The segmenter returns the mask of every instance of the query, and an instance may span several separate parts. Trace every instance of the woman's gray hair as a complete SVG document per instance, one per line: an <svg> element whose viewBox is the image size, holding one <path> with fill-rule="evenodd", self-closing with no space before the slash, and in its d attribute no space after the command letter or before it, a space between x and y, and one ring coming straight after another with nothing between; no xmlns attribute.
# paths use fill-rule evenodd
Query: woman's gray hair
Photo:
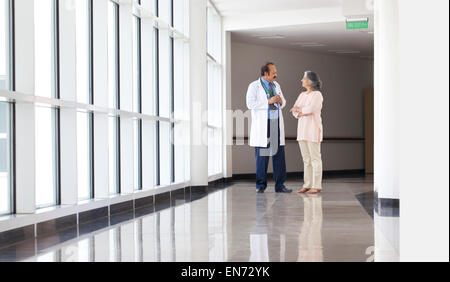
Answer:
<svg viewBox="0 0 450 282"><path fill-rule="evenodd" d="M315 91L320 91L322 90L322 86L323 84L318 74L314 72L310 71L306 71L304 75L304 77L308 79L308 82L311 88Z"/></svg>

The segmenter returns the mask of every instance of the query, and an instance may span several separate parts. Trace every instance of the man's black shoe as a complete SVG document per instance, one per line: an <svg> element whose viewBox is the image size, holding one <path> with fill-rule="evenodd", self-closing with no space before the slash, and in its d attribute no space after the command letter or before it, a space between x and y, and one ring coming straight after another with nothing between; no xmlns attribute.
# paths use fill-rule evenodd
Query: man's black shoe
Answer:
<svg viewBox="0 0 450 282"><path fill-rule="evenodd" d="M265 191L265 189L257 189L257 193L264 193Z"/></svg>
<svg viewBox="0 0 450 282"><path fill-rule="evenodd" d="M292 193L293 190L285 188L282 189L277 191L275 192L277 193Z"/></svg>

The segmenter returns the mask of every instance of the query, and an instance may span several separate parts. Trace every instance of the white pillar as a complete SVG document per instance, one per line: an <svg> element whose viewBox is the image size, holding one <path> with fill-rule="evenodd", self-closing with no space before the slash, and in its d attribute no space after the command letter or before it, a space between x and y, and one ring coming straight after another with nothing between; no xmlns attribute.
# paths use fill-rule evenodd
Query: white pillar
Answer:
<svg viewBox="0 0 450 282"><path fill-rule="evenodd" d="M206 79L207 75L206 56L207 49L206 32L206 14L207 0L190 0L190 81L191 103L191 146L190 159L191 185L196 186L204 186L208 185L208 168L207 123L206 115L207 105L207 86Z"/></svg>
<svg viewBox="0 0 450 282"><path fill-rule="evenodd" d="M399 84L398 61L399 50L398 17L398 2L395 0L376 0L375 27L375 87L374 108L375 116L374 120L375 126L374 145L374 184L379 198L392 198L399 199L398 162L398 149L399 141L398 128L399 92Z"/></svg>
<svg viewBox="0 0 450 282"><path fill-rule="evenodd" d="M62 108L60 111L60 142L61 170L61 205L72 205L77 203L78 199L77 156L77 113L76 109L68 109ZM76 42L76 22L75 7L70 7L70 5L66 5L62 2L59 6L59 27L60 77L60 99L67 101L76 101L77 95Z"/></svg>
<svg viewBox="0 0 450 282"><path fill-rule="evenodd" d="M35 128L35 111L34 104L23 103L17 102L15 106L15 124L16 140L15 149L16 171L16 210L17 214L32 213L35 211ZM34 93L34 5L35 1L23 0L15 0L15 55L16 91L23 93Z"/></svg>
<svg viewBox="0 0 450 282"><path fill-rule="evenodd" d="M94 60L94 105L102 107L108 107L108 18L108 0L95 0L93 3L93 34L94 40L93 44ZM94 185L96 198L107 198L109 195L109 169L108 136L108 116L105 114L94 114Z"/></svg>
<svg viewBox="0 0 450 282"><path fill-rule="evenodd" d="M399 78L400 82L399 97L400 102L397 111L399 118L399 144L397 153L399 157L400 216L400 261L449 261L449 118L449 1L432 0L425 2L417 0L398 0L399 34Z"/></svg>
<svg viewBox="0 0 450 282"><path fill-rule="evenodd" d="M448 127L448 91L449 60L448 45L448 1L430 0L425 5L422 1L410 0L375 0L375 185L379 197L400 199L400 217L398 249L401 261L448 261L449 214L448 209L449 187L448 172L449 167L448 154ZM391 233L395 231L391 224L387 231ZM390 240L390 244L396 243Z"/></svg>

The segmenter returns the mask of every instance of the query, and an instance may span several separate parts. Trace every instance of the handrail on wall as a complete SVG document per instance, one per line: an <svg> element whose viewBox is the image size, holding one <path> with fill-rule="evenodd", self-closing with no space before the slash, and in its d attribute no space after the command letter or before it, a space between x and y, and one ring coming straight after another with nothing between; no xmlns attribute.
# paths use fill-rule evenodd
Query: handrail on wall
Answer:
<svg viewBox="0 0 450 282"><path fill-rule="evenodd" d="M324 137L324 141L365 141L365 138L363 137ZM238 141L248 141L249 138L247 137L240 138L234 137L233 138L234 141L240 140ZM297 137L285 137L286 141L297 141Z"/></svg>

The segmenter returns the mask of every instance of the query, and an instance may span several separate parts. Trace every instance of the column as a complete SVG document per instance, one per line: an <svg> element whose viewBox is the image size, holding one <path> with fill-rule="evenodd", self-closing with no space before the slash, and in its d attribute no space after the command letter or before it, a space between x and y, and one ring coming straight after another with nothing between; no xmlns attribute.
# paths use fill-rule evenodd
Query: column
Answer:
<svg viewBox="0 0 450 282"><path fill-rule="evenodd" d="M19 214L32 213L35 211L35 129L35 111L34 104L17 102L15 106L16 113L15 120L16 146L15 150L16 166L16 212ZM33 95L34 91L34 5L35 1L23 0L15 0L15 51L16 91Z"/></svg>
<svg viewBox="0 0 450 282"><path fill-rule="evenodd" d="M108 107L108 21L108 0L93 0L93 34L94 40L93 44L94 84L94 89L93 93L95 106L104 107ZM109 169L108 138L108 115L96 113L94 116L94 176L95 198L107 198L109 195Z"/></svg>
<svg viewBox="0 0 450 282"><path fill-rule="evenodd" d="M77 203L78 199L77 156L77 110L73 108L68 109L60 108L60 132L61 190L61 205L72 205ZM77 98L76 47L76 21L75 8L61 3L59 6L59 27L60 77L60 99L68 101L76 102Z"/></svg>
<svg viewBox="0 0 450 282"><path fill-rule="evenodd" d="M207 75L206 58L206 49L207 45L206 38L206 8L207 0L192 0L190 3L190 63L190 81L191 103L191 137L190 158L191 186L208 186L208 167L207 122L206 116L207 104L207 88L206 79Z"/></svg>

